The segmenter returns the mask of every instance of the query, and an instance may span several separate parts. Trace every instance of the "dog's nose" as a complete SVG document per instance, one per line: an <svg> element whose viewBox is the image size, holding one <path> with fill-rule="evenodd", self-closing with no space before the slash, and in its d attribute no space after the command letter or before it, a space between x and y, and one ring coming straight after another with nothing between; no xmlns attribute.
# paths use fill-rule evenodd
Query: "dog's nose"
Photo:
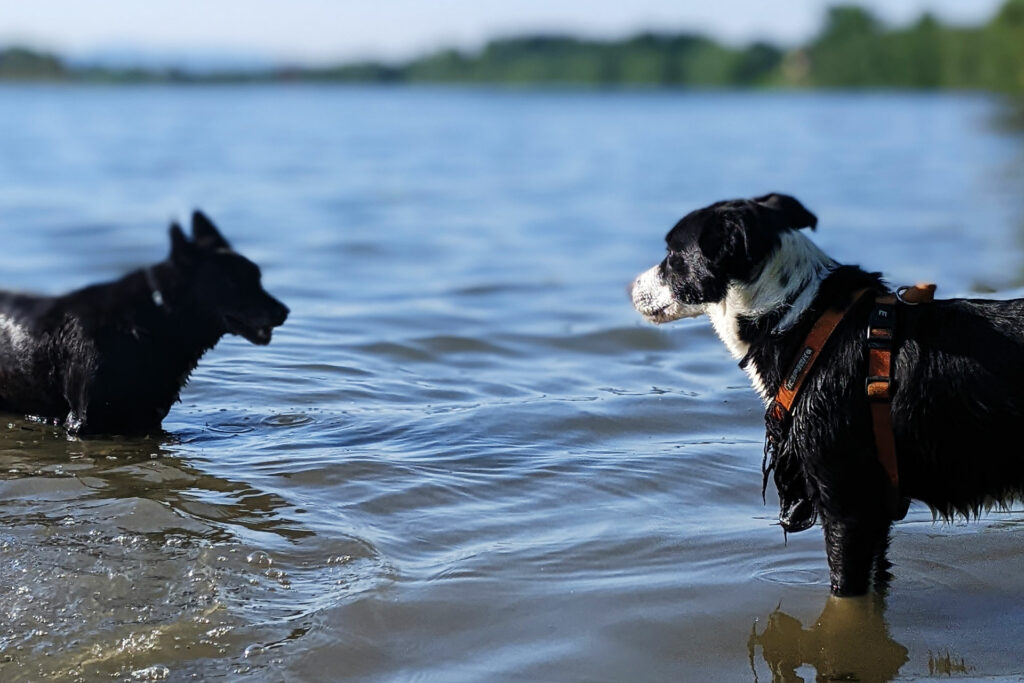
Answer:
<svg viewBox="0 0 1024 683"><path fill-rule="evenodd" d="M276 327L284 323L290 313L290 309L284 304L271 295L266 294L265 305L265 309L267 317L271 322L272 326Z"/></svg>

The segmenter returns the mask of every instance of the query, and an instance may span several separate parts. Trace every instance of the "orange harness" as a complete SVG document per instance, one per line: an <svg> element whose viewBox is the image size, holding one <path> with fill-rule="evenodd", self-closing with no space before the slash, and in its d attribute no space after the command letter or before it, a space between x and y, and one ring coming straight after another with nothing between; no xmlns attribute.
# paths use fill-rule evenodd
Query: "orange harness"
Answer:
<svg viewBox="0 0 1024 683"><path fill-rule="evenodd" d="M893 331L896 301L911 305L933 301L936 285L921 284L910 287L902 287L894 294L886 294L876 298L867 329L868 363L865 390L870 403L877 456L891 483L886 501L891 517L897 521L905 516L908 507L899 492L899 472L891 414ZM800 352L791 364L769 409L773 418L781 421L786 417L813 365L820 355L832 333L851 308L867 294L868 288L854 291L847 306L841 309L826 309L812 327Z"/></svg>

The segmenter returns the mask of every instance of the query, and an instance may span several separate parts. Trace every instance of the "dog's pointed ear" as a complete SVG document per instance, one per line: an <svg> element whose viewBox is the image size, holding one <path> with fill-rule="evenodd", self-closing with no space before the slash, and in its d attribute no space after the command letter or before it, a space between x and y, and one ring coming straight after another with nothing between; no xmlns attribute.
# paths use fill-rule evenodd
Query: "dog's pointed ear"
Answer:
<svg viewBox="0 0 1024 683"><path fill-rule="evenodd" d="M230 249L230 245L206 215L201 211L197 210L192 213L192 228L193 238L197 246L203 249Z"/></svg>
<svg viewBox="0 0 1024 683"><path fill-rule="evenodd" d="M193 262L195 255L196 247L194 243L190 242L177 222L172 222L169 232L171 243L171 253L170 258L173 263L180 266L186 266Z"/></svg>
<svg viewBox="0 0 1024 683"><path fill-rule="evenodd" d="M792 229L807 228L814 230L817 224L817 217L807 209L795 198L786 194L771 193L754 199L763 218L768 218L770 222L781 228L788 228Z"/></svg>

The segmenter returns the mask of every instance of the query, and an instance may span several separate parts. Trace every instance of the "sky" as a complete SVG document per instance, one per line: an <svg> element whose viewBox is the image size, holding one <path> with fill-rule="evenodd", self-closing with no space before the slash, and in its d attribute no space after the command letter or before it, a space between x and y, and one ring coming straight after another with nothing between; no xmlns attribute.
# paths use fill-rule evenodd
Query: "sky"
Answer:
<svg viewBox="0 0 1024 683"><path fill-rule="evenodd" d="M325 0L97 0L91 3L80 0L0 0L0 45L21 44L79 58L111 50L140 50L167 54L201 52L265 58L276 62L314 65L366 59L401 61L447 46L472 51L490 38L532 32L562 32L602 38L616 38L643 30L702 32L734 45L761 39L792 46L812 36L820 26L829 0L699 0ZM1003 0L858 0L886 22L897 25L909 23L926 10L953 24L982 23L998 9Z"/></svg>

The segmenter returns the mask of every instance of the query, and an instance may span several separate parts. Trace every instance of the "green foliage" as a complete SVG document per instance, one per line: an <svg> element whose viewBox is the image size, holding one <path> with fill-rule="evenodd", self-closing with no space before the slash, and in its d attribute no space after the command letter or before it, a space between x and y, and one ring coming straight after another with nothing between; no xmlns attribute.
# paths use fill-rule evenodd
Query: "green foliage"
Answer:
<svg viewBox="0 0 1024 683"><path fill-rule="evenodd" d="M1024 92L1024 0L1007 0L992 22L987 25L981 33L982 45L982 76L986 87L995 90L1009 92Z"/></svg>
<svg viewBox="0 0 1024 683"><path fill-rule="evenodd" d="M777 47L766 43L758 42L744 49L737 57L731 73L731 80L739 85L766 85L770 80L778 77L785 53Z"/></svg>
<svg viewBox="0 0 1024 683"><path fill-rule="evenodd" d="M807 49L808 65L806 83L815 86L850 88L877 87L933 89L941 88L994 90L1004 92L1024 92L1024 0L1008 0L990 23L978 28L954 28L944 26L927 13L910 27L886 30L865 10L852 6L832 7L823 32Z"/></svg>
<svg viewBox="0 0 1024 683"><path fill-rule="evenodd" d="M61 61L55 56L50 54L34 52L24 48L12 47L14 48L0 49L0 79L29 79L33 80L46 79L54 79L62 77L65 73Z"/></svg>
<svg viewBox="0 0 1024 683"><path fill-rule="evenodd" d="M407 81L453 81L511 83L671 86L700 85L726 85L736 82L748 85L766 82L781 60L783 51L761 43L741 51L731 50L701 36L644 33L620 42L582 40L568 36L546 35L527 36L491 41L476 57L448 50L409 63L404 70Z"/></svg>
<svg viewBox="0 0 1024 683"><path fill-rule="evenodd" d="M363 62L324 68L295 68L261 72L196 75L173 71L67 69L56 56L15 48L0 50L0 79L67 79L121 82L150 81L193 82L197 81L312 80L347 82L397 82L538 84L606 86L894 88L907 89L971 89L1024 94L1024 0L1006 0L989 23L975 27L947 27L928 13L906 27L886 27L866 9L852 4L829 7L821 32L805 46L789 50L761 42L738 48L728 47L702 35L646 32L623 40L590 40L564 35L534 35L493 40L475 54L446 49L400 65Z"/></svg>
<svg viewBox="0 0 1024 683"><path fill-rule="evenodd" d="M589 41L566 36L528 36L492 41L477 55L449 51L411 62L403 68L397 78L413 81L442 82L542 83L624 86L760 87L773 86L844 88L977 89L1024 93L1024 0L1007 0L993 19L982 27L948 27L926 13L910 26L890 29L864 8L852 4L829 7L821 33L806 46L790 51L762 42L736 50L699 35L644 33L622 41Z"/></svg>
<svg viewBox="0 0 1024 683"><path fill-rule="evenodd" d="M362 62L319 69L280 69L267 76L276 80L308 80L317 81L361 83L384 83L395 82L401 78L401 73L396 68L372 62ZM236 78L227 79L232 81L241 80L242 75L236 74Z"/></svg>

